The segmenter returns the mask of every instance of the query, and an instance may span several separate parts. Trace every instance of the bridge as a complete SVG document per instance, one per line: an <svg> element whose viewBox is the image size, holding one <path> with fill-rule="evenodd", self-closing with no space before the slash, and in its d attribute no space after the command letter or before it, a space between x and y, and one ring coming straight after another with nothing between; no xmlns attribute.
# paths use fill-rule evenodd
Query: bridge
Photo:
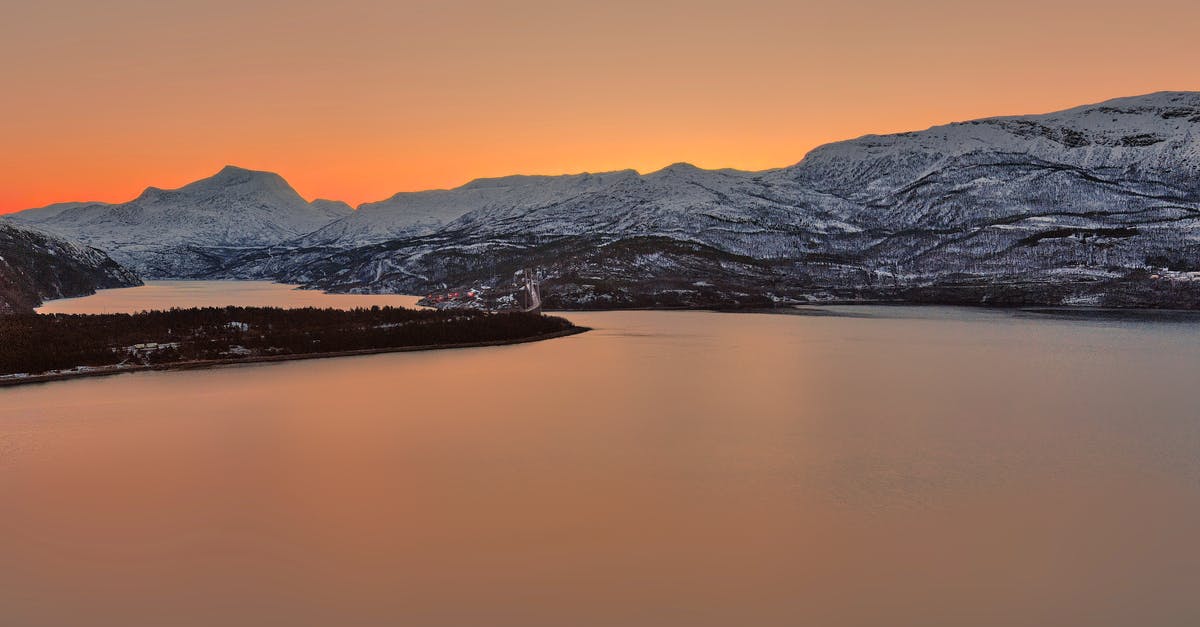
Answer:
<svg viewBox="0 0 1200 627"><path fill-rule="evenodd" d="M540 294L540 282L536 275L535 269L525 268L521 273L522 288L525 293L524 304L521 310L523 312L540 314L542 304Z"/></svg>

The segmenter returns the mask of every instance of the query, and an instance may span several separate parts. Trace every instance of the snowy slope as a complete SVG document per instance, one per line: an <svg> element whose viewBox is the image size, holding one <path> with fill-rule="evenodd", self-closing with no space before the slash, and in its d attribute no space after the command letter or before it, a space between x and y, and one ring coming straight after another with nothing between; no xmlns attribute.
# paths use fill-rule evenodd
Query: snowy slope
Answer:
<svg viewBox="0 0 1200 627"><path fill-rule="evenodd" d="M432 233L467 213L527 209L549 206L638 176L632 171L560 176L516 176L475 180L456 189L398 193L387 200L361 205L355 212L305 237L302 244L348 247L377 243L400 237Z"/></svg>
<svg viewBox="0 0 1200 627"><path fill-rule="evenodd" d="M141 283L137 276L120 266L101 251L72 242L32 228L22 227L0 218L0 314L27 312L45 299L87 295L101 288L134 286Z"/></svg>
<svg viewBox="0 0 1200 627"><path fill-rule="evenodd" d="M704 292L712 302L747 302L741 295L801 297L831 293L854 297L1008 302L1056 302L1097 296L1080 285L1124 281L1119 302L1183 302L1141 278L1200 267L1200 92L1165 92L1090 105L1050 114L991 118L884 136L869 136L819 147L791 167L761 172L704 170L682 163L645 175L632 171L556 176L517 176L478 180L456 189L405 193L352 210L337 202L306 203L276 175L229 168L214 177L171 192L151 189L130 204L43 210L17 216L102 247L150 276L273 278L334 290L421 291L444 285L497 281L526 264L546 268L548 288L560 290L560 305L583 304L603 288L616 304L654 304L653 294Z"/></svg>
<svg viewBox="0 0 1200 627"><path fill-rule="evenodd" d="M510 177L477 181L457 189L398 194L388 201L370 204L304 239L306 244L348 248L438 232L469 232L483 237L552 236L592 233L663 236L693 239L750 254L785 255L787 243L768 244L769 236L802 233L824 242L824 236L853 233L874 227L898 229L956 226L1054 208L1089 209L1112 206L1113 197L1143 192L1147 195L1187 195L1200 173L1200 93L1166 92L1142 97L1121 99L1047 115L994 118L933 128L922 132L867 137L818 147L796 166L767 172L705 171L683 163L643 176L631 171L551 177Z"/></svg>
<svg viewBox="0 0 1200 627"><path fill-rule="evenodd" d="M330 222L340 219L352 214L354 210L352 206L343 201L324 199L315 199L309 204Z"/></svg>
<svg viewBox="0 0 1200 627"><path fill-rule="evenodd" d="M651 290L656 283L703 283L716 276L736 291L801 293L834 290L879 291L880 285L929 287L952 281L1037 285L1008 299L1018 303L1025 291L1101 277L1123 277L1154 266L1149 260L1169 258L1177 268L1200 262L1200 93L1172 92L1116 100L1045 115L993 118L886 136L870 136L820 147L795 166L766 172L706 171L682 163L645 176L632 172L554 177L514 177L477 182L456 190L405 194L339 221L304 240L311 248L246 259L232 267L233 274L273 276L339 290L391 291L498 278L525 263L542 265L577 287L582 274L602 283L625 282L628 290ZM1051 301L1064 295L1037 293L1030 302Z"/></svg>
<svg viewBox="0 0 1200 627"><path fill-rule="evenodd" d="M15 214L11 220L32 225L79 240L107 251L116 259L152 277L186 274L212 267L228 249L247 249L269 246L304 235L350 213L345 203L308 203L277 174L254 171L228 166L215 175L174 190L147 188L138 198L126 203L110 205L90 204L67 207L59 211L35 210Z"/></svg>
<svg viewBox="0 0 1200 627"><path fill-rule="evenodd" d="M819 147L798 164L775 173L776 178L849 200L859 209L850 219L878 239L871 244L875 261L904 264L926 273L941 265L953 270L980 270L1007 265L1037 267L1040 257L1056 257L1053 263L1070 263L1075 258L1064 249L1070 238L1042 238L1043 234L1075 228L1077 234L1123 228L1138 231L1116 240L1096 240L1080 248L1076 256L1093 256L1099 246L1110 263L1128 268L1144 265L1145 257L1176 250L1185 255L1200 236L1196 212L1200 202L1200 92L1162 92L1139 97L1118 99L1044 115L1001 117L936 127L920 132L868 137ZM1036 247L1021 244L1030 238L1040 238Z"/></svg>
<svg viewBox="0 0 1200 627"><path fill-rule="evenodd" d="M963 164L1042 163L1084 171L1118 183L1148 181L1190 187L1200 175L1200 92L1162 92L1138 97L1122 98L1043 115L999 117L939 126L924 131L881 136L872 135L818 147L796 165L778 172L782 177L799 181L815 189L846 195L860 201L871 201Z"/></svg>
<svg viewBox="0 0 1200 627"><path fill-rule="evenodd" d="M82 207L97 206L95 207L107 206L107 203L99 202L62 202L22 211L9 217L17 221L25 223L42 223L53 219L65 211Z"/></svg>
<svg viewBox="0 0 1200 627"><path fill-rule="evenodd" d="M631 170L604 173L555 176L519 176L478 180L456 189L398 194L385 202L363 205L353 214L303 238L300 245L348 248L372 245L403 238L440 234L486 238L520 237L549 238L580 234L661 236L724 242L751 254L759 235L800 230L850 232L857 228L839 219L847 208L831 197L818 214L795 211L814 193L787 182L769 183L758 174L730 170L706 171L682 162L643 176ZM777 247L762 254L780 255L789 251Z"/></svg>

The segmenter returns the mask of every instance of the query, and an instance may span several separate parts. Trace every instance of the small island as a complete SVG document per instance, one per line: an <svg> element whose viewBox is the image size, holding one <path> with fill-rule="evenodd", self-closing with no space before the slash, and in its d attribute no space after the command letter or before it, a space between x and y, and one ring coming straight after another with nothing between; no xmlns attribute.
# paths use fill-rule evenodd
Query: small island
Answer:
<svg viewBox="0 0 1200 627"><path fill-rule="evenodd" d="M0 316L0 386L145 370L184 369L234 364L409 351L503 345L561 337L587 331L562 318L531 313L495 313L459 310L445 311L384 307L341 309L250 307L207 307L122 314L36 314Z"/></svg>

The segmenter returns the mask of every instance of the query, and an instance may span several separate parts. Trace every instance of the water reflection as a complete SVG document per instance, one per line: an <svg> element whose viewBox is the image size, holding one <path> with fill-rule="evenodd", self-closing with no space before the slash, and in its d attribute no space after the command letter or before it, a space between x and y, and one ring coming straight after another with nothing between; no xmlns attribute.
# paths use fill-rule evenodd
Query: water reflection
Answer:
<svg viewBox="0 0 1200 627"><path fill-rule="evenodd" d="M1126 321L1073 321L944 308L860 309L865 318L648 311L568 314L595 332L544 343L457 351L397 354L188 372L143 373L0 390L0 610L7 623L25 625L739 625L1185 625L1200 621L1200 547L1200 397L1194 392L1200 345L1197 326ZM278 286L189 284L195 298L222 305L232 290L272 290L283 302L300 293ZM110 308L146 308L137 289L97 295Z"/></svg>

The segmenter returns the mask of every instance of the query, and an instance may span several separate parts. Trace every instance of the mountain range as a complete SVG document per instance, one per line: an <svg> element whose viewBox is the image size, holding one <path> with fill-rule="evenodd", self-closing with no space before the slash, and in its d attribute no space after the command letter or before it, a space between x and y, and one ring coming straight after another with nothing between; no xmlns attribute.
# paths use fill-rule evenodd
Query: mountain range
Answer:
<svg viewBox="0 0 1200 627"><path fill-rule="evenodd" d="M705 170L681 163L647 175L630 170L609 173L479 179L456 189L404 193L354 209L334 201L306 202L278 175L229 167L214 176L173 191L150 188L134 200L123 204L74 203L24 211L8 219L96 246L146 278L249 278L285 281L336 292L425 292L447 287L503 284L521 267L539 267L547 306L561 308L756 305L801 301L856 300L1016 305L1020 304L1200 307L1200 112L1200 92L1160 92L1047 114L990 118L889 135L874 135L818 147L793 166L769 171Z"/></svg>

